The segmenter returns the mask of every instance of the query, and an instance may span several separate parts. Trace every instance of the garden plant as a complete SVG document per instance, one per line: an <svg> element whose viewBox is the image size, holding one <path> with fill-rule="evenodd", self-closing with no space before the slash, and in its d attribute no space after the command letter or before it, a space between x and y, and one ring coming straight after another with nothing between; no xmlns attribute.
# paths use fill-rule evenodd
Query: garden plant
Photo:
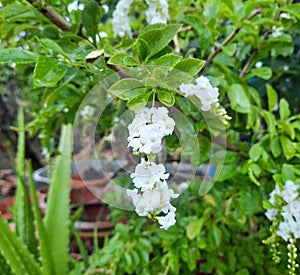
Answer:
<svg viewBox="0 0 300 275"><path fill-rule="evenodd" d="M15 168L18 179L13 212L15 229L11 229L0 215L0 274L7 274L200 274L299 274L300 204L300 82L300 2L285 0L196 0L122 0L118 1L82 0L0 0L0 66L3 73L0 77L1 95L10 94L11 85L7 85L12 76L18 85L19 118L11 128L19 134ZM111 235L106 237L103 247L97 247L97 229L93 251L89 256L74 225L80 214L80 209L72 214L70 210L70 186L72 150L92 136L90 156L101 158L104 147L109 145L116 160L122 155L132 164L109 182L115 187L115 192L108 193L101 199L112 207L109 219L115 222L126 215L128 223L117 223ZM39 136L42 151L50 170L46 214L42 217L37 200L31 162L25 160L25 135ZM75 236L83 260L73 260L69 251L71 236ZM180 173L182 167L188 167L188 173ZM177 174L172 172L173 167L179 169Z"/></svg>

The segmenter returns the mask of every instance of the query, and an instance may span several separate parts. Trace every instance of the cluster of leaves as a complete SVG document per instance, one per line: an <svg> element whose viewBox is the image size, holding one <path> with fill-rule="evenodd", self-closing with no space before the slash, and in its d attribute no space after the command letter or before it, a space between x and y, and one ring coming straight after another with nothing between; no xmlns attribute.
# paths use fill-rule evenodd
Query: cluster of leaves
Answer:
<svg viewBox="0 0 300 275"><path fill-rule="evenodd" d="M110 18L114 5L106 13L104 7L105 1L80 1L84 6L83 10L68 10L67 6L74 1L47 1L43 4L33 1L18 1L3 1L3 7L0 11L1 64L14 63L19 74L32 79L33 90L26 97L35 103L30 110L33 120L27 127L32 134L40 131L45 143L53 138L58 127L63 123L73 122L81 102L91 88L109 76L114 80L107 88L104 101L114 95L118 100L110 104L107 110L108 118L101 121L101 135L110 130L114 118L125 105L132 110L138 109L153 101L180 109L199 137L196 142L202 154L196 155L195 145L187 140L182 153L190 156L194 164L205 162L210 157L211 164L216 165L216 183L210 194L203 197L198 196L199 184L196 179L189 189L176 201L178 212L177 224L166 233L131 214L129 225L117 225L114 236L102 250L95 252L88 264L78 264L78 272L90 272L103 268L117 274L168 274L188 274L197 269L203 272L215 274L283 274L286 263L284 256L281 265L275 266L267 249L261 242L268 234L269 223L264 216L263 201L274 187L274 182L283 183L289 178L299 184L300 164L300 135L299 94L295 94L299 76L299 4L288 1L199 0L169 1L170 11L170 25L157 24L144 27L144 16L145 3L139 0L131 10L130 16L135 38L114 38ZM178 91L179 84L191 82L193 78L203 72L208 72L211 83L219 88L222 101L232 119L227 131L227 142L218 137L214 139L218 146L211 156L212 141L207 136L207 131L214 137L220 132L220 124L208 129L206 120L192 102L182 97ZM166 139L167 149L174 150L181 145L174 135Z"/></svg>
<svg viewBox="0 0 300 275"><path fill-rule="evenodd" d="M30 186L30 196L25 181L25 142L24 119L23 110L20 110L18 118L18 125L20 132L18 142L18 160L16 168L18 179L17 189L15 197L14 220L16 232L12 232L5 220L0 215L0 225L2 237L0 243L0 269L2 274L65 274L68 269L70 222L69 195L70 190L71 158L71 139L72 125L64 126L62 129L60 148L61 155L57 157L54 170L51 186L49 190L48 206L44 221L43 221L39 207L33 178L31 165L28 166ZM35 223L37 227L38 241L36 238ZM60 190L58 195L56 189ZM31 204L30 197L33 199Z"/></svg>

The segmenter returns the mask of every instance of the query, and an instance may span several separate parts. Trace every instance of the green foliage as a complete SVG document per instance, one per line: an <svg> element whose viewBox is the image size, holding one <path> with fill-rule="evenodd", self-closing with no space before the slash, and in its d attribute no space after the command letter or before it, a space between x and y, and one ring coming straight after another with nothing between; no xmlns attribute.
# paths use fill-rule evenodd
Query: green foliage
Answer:
<svg viewBox="0 0 300 275"><path fill-rule="evenodd" d="M73 274L90 274L100 269L113 274L191 274L196 271L214 274L284 274L287 261L284 257L279 265L275 265L267 248L261 243L269 234L270 223L265 219L263 206L268 206L266 200L276 183L282 185L289 178L299 183L300 166L299 65L300 42L299 35L299 4L288 1L199 0L169 1L170 24L145 25L145 3L137 0L131 8L129 16L134 38L116 38L113 33L111 19L116 0L106 13L103 8L110 1L83 1L84 7L70 12L67 7L71 2L49 1L42 6L17 0L4 2L0 13L0 68L15 67L17 82L27 91L21 98L29 102L28 113L33 119L25 126L32 135L39 133L44 147L54 154L54 136L62 124L72 124L83 99L93 87L110 93L101 99L101 106L92 106L103 111L97 131L101 139L110 132L114 125L114 119L120 116L126 108L133 110L159 103L177 110L174 115L179 130L173 135L165 138L166 147L172 154L180 147L182 160L188 159L195 168L208 161L216 170L213 183L195 177L188 189L174 203L177 208L177 224L166 232L144 219L128 213L130 220L127 225L117 225L112 237L107 239L103 249L95 251L91 258L84 257L84 263L74 264ZM49 208L43 223L34 196L34 187L31 179L31 192L33 199L33 211L38 230L39 252L34 251L33 219L24 180L24 150L19 148L18 175L19 179L17 195L16 216L18 239L8 232L6 223L0 222L5 238L0 239L0 266L15 273L28 272L26 263L32 274L68 274L69 211L68 204L71 144L71 126L65 126L48 200ZM232 118L227 127L216 116L220 110L215 109L206 115L199 111L199 101L183 97L179 90L179 84L192 83L200 75L208 75L213 86L219 88L220 102ZM44 14L50 7L63 21L54 22ZM20 126L20 148L24 147L24 127ZM31 253L42 259L37 263ZM112 103L104 107L111 95ZM226 127L227 136L220 135ZM182 143L176 134L184 136ZM280 242L282 254L286 252ZM1 83L10 82L4 78ZM213 184L211 191L205 194Z"/></svg>
<svg viewBox="0 0 300 275"><path fill-rule="evenodd" d="M24 180L24 156L25 137L23 121L23 111L21 110L19 114L19 125L20 131L18 153L18 189L16 197L15 215L16 233L11 230L1 216L0 219L0 225L2 236L0 243L1 265L1 270L11 270L16 274L66 274L68 269L69 243L69 225L70 221L69 212L69 192L71 161L71 152L72 144L71 140L72 126L63 126L61 140L59 149L61 153L57 158L55 164L52 182L50 186L49 195L47 200L49 207L47 208L45 221L42 220L35 189L35 184L32 177L32 168L29 164L29 178L32 201L31 205L28 192ZM34 227L36 221L40 250L36 252L37 244L34 235L35 234ZM33 212L35 218L33 220Z"/></svg>

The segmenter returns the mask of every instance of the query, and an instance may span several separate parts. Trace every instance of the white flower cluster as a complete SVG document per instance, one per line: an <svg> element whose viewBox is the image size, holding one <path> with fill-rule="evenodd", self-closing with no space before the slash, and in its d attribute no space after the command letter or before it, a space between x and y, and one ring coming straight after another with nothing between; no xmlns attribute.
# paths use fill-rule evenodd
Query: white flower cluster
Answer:
<svg viewBox="0 0 300 275"><path fill-rule="evenodd" d="M146 0L147 6L148 4L148 8L146 11L146 16L148 24L162 23L165 24L167 23L169 17L168 8L168 4L167 0Z"/></svg>
<svg viewBox="0 0 300 275"><path fill-rule="evenodd" d="M289 180L285 183L283 191L281 191L277 184L275 188L271 193L269 201L274 207L276 204L276 195L282 198L280 205L284 205L282 208L281 215L283 219L279 224L279 229L278 227L277 235L281 237L286 241L291 238L300 238L300 199L298 189L298 187L293 181ZM266 215L268 219L272 221L278 216L279 212L278 207L272 208L267 210Z"/></svg>
<svg viewBox="0 0 300 275"><path fill-rule="evenodd" d="M125 37L127 34L130 38L132 35L129 19L128 14L133 0L120 0L117 4L115 9L113 13L112 24L114 33L116 36Z"/></svg>
<svg viewBox="0 0 300 275"><path fill-rule="evenodd" d="M128 139L129 143L128 147L132 147L134 151L139 151L140 153L151 154L155 154L160 152L162 148L161 145L161 141L164 136L172 134L175 124L174 120L168 116L168 111L165 107L153 108L148 108L146 107L141 110L137 111L134 119L128 127L129 135Z"/></svg>
<svg viewBox="0 0 300 275"><path fill-rule="evenodd" d="M95 109L92 107L88 105L86 106L80 111L80 115L85 119L93 116L95 112Z"/></svg>
<svg viewBox="0 0 300 275"><path fill-rule="evenodd" d="M170 200L179 196L171 189L169 189L166 181L169 176L163 164L157 164L152 161L147 161L142 158L140 163L136 166L135 171L131 176L135 188L132 190L127 190L127 195L132 198L136 213L140 216L150 216L156 219L163 229L167 229L176 223L175 216L176 208L171 205ZM165 107L153 108L148 108L146 107L141 110L136 112L135 117L131 124L128 127L129 131L129 135L128 139L129 143L128 147L132 147L134 151L147 154L148 157L161 151L161 139L166 135L172 134L175 126L175 122L172 118L168 116L168 111Z"/></svg>
<svg viewBox="0 0 300 275"><path fill-rule="evenodd" d="M178 87L182 93L184 93L185 97L191 96L195 96L199 98L202 104L201 109L203 111L209 111L212 107L213 104L218 103L218 97L219 95L218 88L214 87L212 87L210 83L208 78L204 76L200 76L200 77L196 79L196 84L182 84Z"/></svg>

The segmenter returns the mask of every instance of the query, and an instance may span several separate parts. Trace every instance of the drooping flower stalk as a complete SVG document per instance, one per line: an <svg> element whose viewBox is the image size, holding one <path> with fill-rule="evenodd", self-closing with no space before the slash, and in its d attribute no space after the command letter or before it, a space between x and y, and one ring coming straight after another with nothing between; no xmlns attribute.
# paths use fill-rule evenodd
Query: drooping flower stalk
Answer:
<svg viewBox="0 0 300 275"><path fill-rule="evenodd" d="M154 108L156 107L149 108L145 107L135 113L135 118L128 127L129 133L128 141L129 141L128 147L132 147L133 151L146 154L147 160L142 158L140 163L136 166L135 171L131 176L135 188L132 190L127 190L127 194L131 198L134 205L136 213L140 216L146 216L151 218L157 220L163 229L167 229L176 223L175 216L176 208L170 204L170 200L179 196L173 190L169 188L166 181L169 176L163 164L156 164L154 161L154 155L160 152L162 148L161 143L164 136L172 134L175 126L175 122L172 118L168 116L168 110L164 107Z"/></svg>

